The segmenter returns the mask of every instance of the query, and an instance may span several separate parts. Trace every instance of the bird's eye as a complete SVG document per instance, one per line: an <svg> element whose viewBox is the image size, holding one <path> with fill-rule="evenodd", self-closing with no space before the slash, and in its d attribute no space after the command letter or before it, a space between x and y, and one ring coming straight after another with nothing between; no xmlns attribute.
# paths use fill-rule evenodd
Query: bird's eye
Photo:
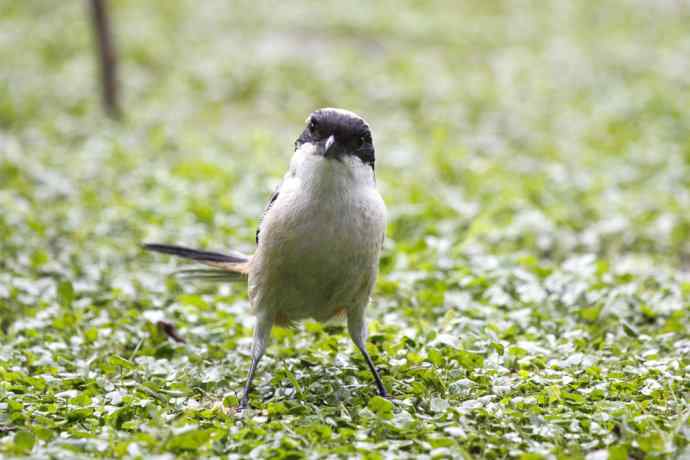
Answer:
<svg viewBox="0 0 690 460"><path fill-rule="evenodd" d="M314 119L312 118L309 124L308 128L311 133L313 133L317 130L318 126L318 122Z"/></svg>
<svg viewBox="0 0 690 460"><path fill-rule="evenodd" d="M358 138L357 143L358 147L362 147L364 145L369 142L371 142L371 137L368 135L363 135Z"/></svg>

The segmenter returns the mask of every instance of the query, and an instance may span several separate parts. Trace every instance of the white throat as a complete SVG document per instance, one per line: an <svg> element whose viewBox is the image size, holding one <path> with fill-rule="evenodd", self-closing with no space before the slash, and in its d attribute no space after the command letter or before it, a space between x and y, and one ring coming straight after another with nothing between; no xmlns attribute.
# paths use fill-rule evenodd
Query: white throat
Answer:
<svg viewBox="0 0 690 460"><path fill-rule="evenodd" d="M300 181L302 187L316 191L326 191L325 189L336 188L330 192L341 193L348 189L353 191L362 188L375 187L374 169L369 165L365 164L357 157L353 155L346 155L338 159L327 158L317 153L317 147L310 143L304 143L295 153L292 158L286 180L293 178Z"/></svg>

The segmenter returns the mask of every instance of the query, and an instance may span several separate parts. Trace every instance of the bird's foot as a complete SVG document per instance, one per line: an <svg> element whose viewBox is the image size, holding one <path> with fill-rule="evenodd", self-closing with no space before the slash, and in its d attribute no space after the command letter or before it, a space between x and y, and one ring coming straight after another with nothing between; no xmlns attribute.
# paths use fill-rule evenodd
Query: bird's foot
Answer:
<svg viewBox="0 0 690 460"><path fill-rule="evenodd" d="M240 401L237 407L234 408L235 413L239 414L243 412L244 410L249 408L249 403L248 398L243 397Z"/></svg>

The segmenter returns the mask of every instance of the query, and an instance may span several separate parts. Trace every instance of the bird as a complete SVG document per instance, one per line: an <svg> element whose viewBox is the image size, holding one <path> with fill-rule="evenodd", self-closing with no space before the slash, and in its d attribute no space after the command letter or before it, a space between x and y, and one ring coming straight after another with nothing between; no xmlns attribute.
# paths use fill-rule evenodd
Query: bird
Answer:
<svg viewBox="0 0 690 460"><path fill-rule="evenodd" d="M210 269L186 270L182 274L192 278L247 282L250 305L256 317L251 348L251 363L237 410L248 407L251 387L258 366L269 344L271 330L274 325L291 327L301 320L311 319L322 322L345 316L349 335L363 357L374 379L378 395L387 398L388 394L380 375L366 347L368 331L365 314L377 277L386 226L386 206L377 188L375 172L375 150L371 130L364 118L348 110L333 108L322 108L312 112L305 121L306 126L295 142L288 170L266 205L256 233L256 248L252 256L237 252L219 253L173 245L149 243L142 245L147 250L185 258L211 267Z"/></svg>

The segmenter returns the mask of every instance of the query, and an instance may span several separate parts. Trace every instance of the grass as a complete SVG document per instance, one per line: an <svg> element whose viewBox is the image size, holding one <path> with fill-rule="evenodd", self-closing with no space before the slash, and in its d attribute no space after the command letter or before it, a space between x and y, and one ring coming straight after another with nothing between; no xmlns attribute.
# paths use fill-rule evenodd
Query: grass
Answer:
<svg viewBox="0 0 690 460"><path fill-rule="evenodd" d="M126 118L119 124L106 120L99 109L87 17L82 2L1 1L0 6L0 415L0 455L62 458L166 456L312 458L322 456L376 458L686 458L690 439L690 275L690 9L686 2L619 0L597 3L548 1L316 2L113 2L121 59ZM291 147L308 112L320 106L341 106L364 114L373 127L377 150L377 177L391 217L380 276L370 311L370 349L394 398L378 399L368 371L341 324L306 323L293 330L279 329L261 367L249 410L239 417L221 409L235 405L248 367L252 323L245 291L237 286L183 285L167 276L176 266L167 259L141 253L140 241L176 242L202 247L251 251L258 216L289 162ZM174 343L154 325L163 318L173 323L187 343Z"/></svg>

